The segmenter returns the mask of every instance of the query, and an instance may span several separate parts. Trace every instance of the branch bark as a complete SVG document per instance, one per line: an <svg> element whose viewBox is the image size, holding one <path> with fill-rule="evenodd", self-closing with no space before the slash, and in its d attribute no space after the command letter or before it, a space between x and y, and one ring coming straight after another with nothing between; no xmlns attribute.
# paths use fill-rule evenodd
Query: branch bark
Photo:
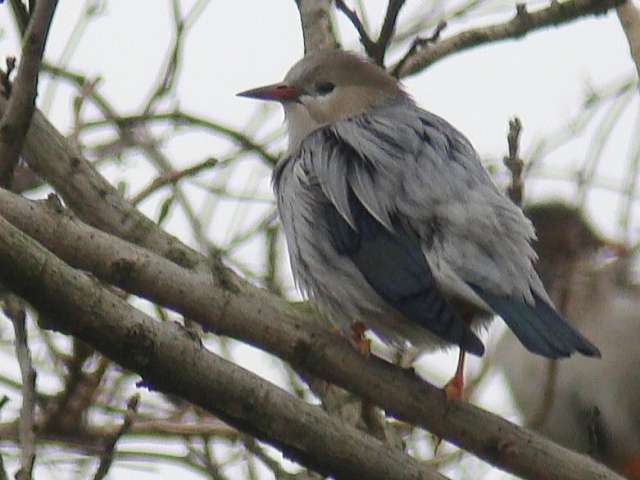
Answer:
<svg viewBox="0 0 640 480"><path fill-rule="evenodd" d="M617 7L616 11L621 25L623 29L630 47L630 53L636 67L639 80L640 78L640 8L635 4L633 0L626 0L623 4Z"/></svg>
<svg viewBox="0 0 640 480"><path fill-rule="evenodd" d="M39 71L49 29L57 4L57 0L39 0L35 5L35 9L32 13L24 36L22 54L14 85L9 93L9 104L0 121L0 186L11 187L13 172L18 162L23 143L35 108L35 100L37 93Z"/></svg>
<svg viewBox="0 0 640 480"><path fill-rule="evenodd" d="M467 30L418 50L399 65L394 66L391 70L396 77L404 77L416 74L438 61L452 54L492 42L521 37L532 31L569 22L584 16L602 14L624 2L624 0L570 0L564 1L552 0L549 7L533 12L528 12L524 4L520 4L517 8L515 17L509 21L494 25Z"/></svg>
<svg viewBox="0 0 640 480"><path fill-rule="evenodd" d="M305 53L320 49L329 48L338 48L338 44L332 23L332 0L295 0L300 14L304 44Z"/></svg>
<svg viewBox="0 0 640 480"><path fill-rule="evenodd" d="M158 322L132 307L84 274L69 266L0 216L0 279L39 310L46 312L62 332L78 337L121 365L142 376L144 386L187 399L218 416L230 424L276 446L288 456L326 475L332 475L337 478L406 479L445 480L442 475L402 453L388 448L380 442L351 427L346 426L317 407L308 404L250 372L208 351L183 328L173 322Z"/></svg>
<svg viewBox="0 0 640 480"><path fill-rule="evenodd" d="M234 290L221 286L212 274L185 269L153 253L90 227L41 203L30 201L0 189L0 215L76 267L92 271L103 280L114 283L131 292L174 309L199 322L207 329L239 339L275 354L297 367L350 390L400 419L423 427L501 468L524 477L575 480L587 478L606 479L620 479L616 475L587 457L557 446L548 440L469 404L456 402L447 402L441 390L426 383L411 373L374 357L367 359L353 350L349 344L320 326L318 321L302 309L290 305L279 298L239 280L226 284L235 286Z"/></svg>

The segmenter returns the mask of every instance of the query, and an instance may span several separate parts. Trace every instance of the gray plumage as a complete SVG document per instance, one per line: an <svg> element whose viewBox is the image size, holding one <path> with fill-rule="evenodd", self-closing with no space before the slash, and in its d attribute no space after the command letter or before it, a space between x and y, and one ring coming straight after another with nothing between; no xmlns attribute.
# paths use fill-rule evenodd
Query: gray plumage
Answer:
<svg viewBox="0 0 640 480"><path fill-rule="evenodd" d="M411 99L386 72L354 55L337 51L323 51L309 55L291 69L284 83L244 93L248 96L279 99L283 104L290 135L290 150L275 168L273 182L296 283L306 295L316 301L328 318L343 329L359 320L390 344L411 343L419 349L454 344L479 356L485 349L474 331L489 319L492 311L500 314L525 346L532 351L550 357L568 356L576 350L591 356L599 352L556 313L532 265L535 255L529 243L535 232L520 210L498 191L468 140L445 120L416 106ZM471 326L463 318L460 303L478 311Z"/></svg>

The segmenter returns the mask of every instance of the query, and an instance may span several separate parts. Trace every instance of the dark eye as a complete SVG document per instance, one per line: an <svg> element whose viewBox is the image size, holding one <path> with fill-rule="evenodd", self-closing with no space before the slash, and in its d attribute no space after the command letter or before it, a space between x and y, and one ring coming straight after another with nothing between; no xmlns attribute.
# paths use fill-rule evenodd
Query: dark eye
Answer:
<svg viewBox="0 0 640 480"><path fill-rule="evenodd" d="M335 87L334 83L328 82L321 82L316 85L316 90L319 95L327 95L333 91Z"/></svg>

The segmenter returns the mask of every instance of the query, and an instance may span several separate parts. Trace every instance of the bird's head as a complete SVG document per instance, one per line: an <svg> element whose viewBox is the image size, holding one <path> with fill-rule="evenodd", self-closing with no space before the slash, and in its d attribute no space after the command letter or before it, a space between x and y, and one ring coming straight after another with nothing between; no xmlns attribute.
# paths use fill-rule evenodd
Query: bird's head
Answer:
<svg viewBox="0 0 640 480"><path fill-rule="evenodd" d="M238 94L240 96L264 100L279 101L283 106L288 127L290 149L296 147L308 134L321 127L349 117L355 116L404 94L398 82L384 70L355 54L339 50L319 50L307 55L290 69L282 82L249 90Z"/></svg>

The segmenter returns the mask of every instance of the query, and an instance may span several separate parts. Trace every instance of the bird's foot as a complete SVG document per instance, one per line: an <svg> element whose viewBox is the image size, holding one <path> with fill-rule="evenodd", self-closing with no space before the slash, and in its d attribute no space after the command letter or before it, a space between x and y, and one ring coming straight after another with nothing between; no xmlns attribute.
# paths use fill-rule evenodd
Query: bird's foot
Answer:
<svg viewBox="0 0 640 480"><path fill-rule="evenodd" d="M463 398L464 390L464 374L465 352L461 347L459 355L458 362L455 374L451 380L443 387L447 400L460 400Z"/></svg>
<svg viewBox="0 0 640 480"><path fill-rule="evenodd" d="M464 388L464 384L462 376L459 377L456 375L443 387L447 400L460 400L463 398Z"/></svg>
<svg viewBox="0 0 640 480"><path fill-rule="evenodd" d="M371 354L371 341L365 337L366 327L363 322L356 322L351 325L351 331L352 335L350 340L355 349L363 355L367 357Z"/></svg>
<svg viewBox="0 0 640 480"><path fill-rule="evenodd" d="M626 460L621 473L627 478L631 480L640 480L640 453L636 453Z"/></svg>

